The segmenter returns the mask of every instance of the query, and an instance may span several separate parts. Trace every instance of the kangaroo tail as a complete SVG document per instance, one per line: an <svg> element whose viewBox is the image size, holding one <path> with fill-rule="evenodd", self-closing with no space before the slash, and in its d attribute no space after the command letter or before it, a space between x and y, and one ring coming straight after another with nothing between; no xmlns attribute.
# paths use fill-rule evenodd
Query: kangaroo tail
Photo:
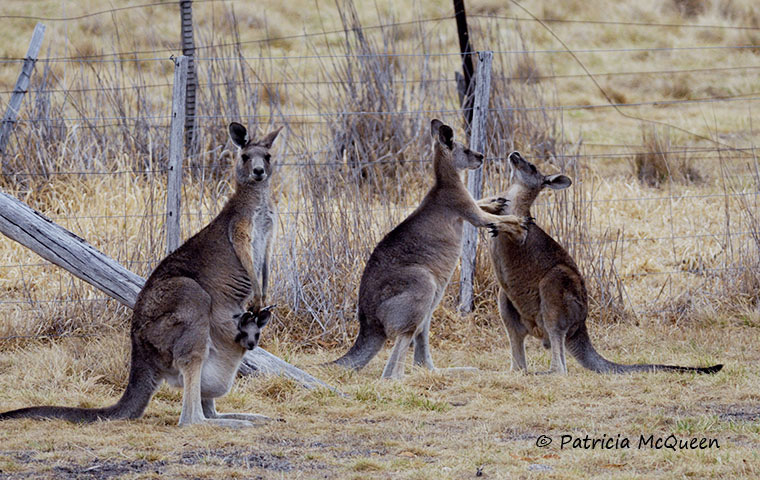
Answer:
<svg viewBox="0 0 760 480"><path fill-rule="evenodd" d="M566 338L566 346L570 352L584 368L601 373L617 373L640 372L668 371L673 372L694 372L702 374L712 374L716 373L722 369L723 365L719 364L708 367L687 367L670 365L648 364L638 364L628 365L620 364L609 361L603 357L596 351L591 342L584 322L572 336Z"/></svg>
<svg viewBox="0 0 760 480"><path fill-rule="evenodd" d="M41 406L29 407L0 413L0 420L20 418L48 418L62 419L74 422L94 422L100 420L114 419L139 418L143 413L159 384L160 378L155 367L144 360L145 356L141 354L141 349L133 340L131 365L128 383L125 392L117 403L111 406L103 408L86 408L51 406Z"/></svg>
<svg viewBox="0 0 760 480"><path fill-rule="evenodd" d="M347 353L331 363L358 370L367 365L372 358L382 349L387 337L382 326L369 324L365 315L360 309L357 315L360 327L359 333L354 344Z"/></svg>

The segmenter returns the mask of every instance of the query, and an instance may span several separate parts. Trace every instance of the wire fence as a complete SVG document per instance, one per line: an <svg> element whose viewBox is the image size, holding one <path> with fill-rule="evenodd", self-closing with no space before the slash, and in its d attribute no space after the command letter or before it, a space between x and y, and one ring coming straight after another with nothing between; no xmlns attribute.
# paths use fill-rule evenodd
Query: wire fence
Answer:
<svg viewBox="0 0 760 480"><path fill-rule="evenodd" d="M506 154L516 148L545 171L569 173L575 183L569 191L540 197L535 206L536 221L564 244L585 272L596 314L603 319L618 313L681 317L712 304L758 305L760 183L752 113L760 96L757 26L741 25L655 23L548 18L539 19L571 37L578 27L593 33L604 28L713 32L710 36L688 36L695 44L654 45L622 44L575 44L573 51L530 42L542 27L533 17L470 14L474 46L495 52L484 190L487 195L505 191L509 182ZM195 48L199 98L195 137L184 160L182 231L186 238L214 217L230 192L227 173L233 156L225 134L228 121L241 121L260 134L276 123L287 126L276 148L278 169L273 191L279 210L270 290L281 308L281 329L298 324L306 337L345 335L351 327L358 283L365 259L382 236L416 207L430 180L428 121L435 116L459 128L463 117L454 72L461 70L451 14L363 25L349 1L340 13L341 28L252 39L242 38L234 11L246 10L241 1L195 0L196 8L219 8L228 28L196 27L203 43ZM165 40L162 47L75 54L48 51L39 59L3 161L2 187L145 277L163 254L166 183L173 66ZM5 240L0 248L0 312L9 320L0 323L0 340L67 336L89 331L109 312L124 320L125 311L96 291L35 258L33 254ZM134 15L169 8L174 3L146 3L74 16L0 15L0 22L40 20L73 27L86 19L112 17L114 23L135 21ZM480 249L476 282L482 309L495 311L495 286L484 247ZM15 90L11 84L25 57L0 55L0 99L4 106ZM577 58L590 62L604 95L599 93ZM635 112L641 123L618 117L618 109Z"/></svg>

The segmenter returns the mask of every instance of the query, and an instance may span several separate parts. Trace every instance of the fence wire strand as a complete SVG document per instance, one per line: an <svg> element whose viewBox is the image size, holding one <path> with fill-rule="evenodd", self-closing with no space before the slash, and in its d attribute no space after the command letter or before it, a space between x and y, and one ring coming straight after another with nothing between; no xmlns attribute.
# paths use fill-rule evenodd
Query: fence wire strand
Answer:
<svg viewBox="0 0 760 480"><path fill-rule="evenodd" d="M458 66L460 51L372 52L352 51L336 54L333 49L312 54L281 54L263 46L293 40L313 41L355 34L355 30L346 28L229 42L211 40L196 47L195 65L212 70L219 63L246 65L230 82L198 81L199 90L248 92L258 89L270 95L268 114L252 108L236 117L257 124L284 122L290 127L335 126L337 118L348 122L352 117L395 122L399 117L426 118L434 115L446 118L461 118L461 108L414 108L407 99L401 108L350 110L345 109L305 111L296 102L275 104L272 95L312 97L319 89L354 88L359 90L373 87L375 80L309 77L298 70L307 63L409 62L422 64L433 60ZM677 233L672 229L674 203L721 200L757 203L760 192L756 171L722 175L721 180L752 179L742 190L705 193L667 191L640 196L620 192L613 198L567 198L555 201L538 201L534 208L547 213L562 207L575 211L602 205L613 206L633 203L666 205L672 228L667 235L643 236L639 233L620 232L619 236L570 240L565 247L602 246L629 248L648 243L673 244L673 254L670 263L655 271L617 273L622 283L647 277L682 276L706 279L747 270L733 266L679 265L675 251L676 241L698 245L711 242L730 249L733 241L758 241L758 231L729 225L724 232L693 226L690 234ZM167 100L171 95L173 84L158 78L148 83L142 75L131 84L67 85L59 79L32 85L26 92L32 98L60 94L69 107L46 115L44 107L15 121L18 129L100 130L119 129L167 131L172 117L166 108L147 108L88 117L87 110L74 107L73 94L83 97L82 106L118 94L140 98L149 90ZM684 146L655 149L643 144L582 142L582 147L602 150L590 152L580 149L575 153L526 153L522 156L533 161L583 161L592 167L604 160L632 162L638 156L678 156L715 163L728 159L758 161L755 147ZM724 103L735 109L739 101L749 109L760 99L760 91L734 92L689 98L667 98L599 103L526 105L487 109L492 116L555 112L572 114L607 109L652 107L681 113L692 107L711 107ZM185 207L181 217L185 231L211 219L226 189L200 185L231 165L220 157L231 145L219 145L185 156L184 173L193 180L183 185L185 197L198 196L196 208ZM160 48L81 55L48 56L37 59L37 69L58 67L88 70L97 78L130 64L143 70L161 69L176 48ZM745 56L741 65L718 65L583 73L495 74L492 79L504 82L554 82L594 76L614 80L637 76L754 75L760 65L747 64ZM567 55L665 54L690 52L757 53L760 45L746 42L734 45L695 45L564 49L498 48L493 51L497 57L549 56L552 63ZM67 214L63 206L47 217L56 222L120 223L120 257L127 265L146 269L155 266L160 258L128 250L126 223L139 222L160 228L165 213L160 206L130 210L125 201L117 214ZM143 176L162 186L168 169L156 166L166 160L158 155L147 168L85 169L49 169L43 172L19 171L0 176L9 186L20 181L18 192L33 196L38 190L24 190L25 183L71 176L107 178L122 175L119 195L127 198L131 192L130 177ZM303 206L282 197L279 224L290 229L305 217L334 217L385 214L398 220L418 206L408 201L384 202L382 207L360 205L331 207L329 202ZM682 24L607 20L539 18L474 14L469 17L485 22L547 23L551 24L642 28L759 31L760 27L743 25ZM297 171L325 167L349 167L345 148L330 144L325 147L293 149L276 154L277 167ZM70 17L0 15L0 20L32 20L68 23L102 15L177 5L175 1L117 7ZM0 306L15 307L107 302L108 297L46 298L31 290L12 299L0 298ZM396 88L421 88L437 84L453 92L457 80L450 76L428 77L422 68L411 78L389 78L384 81ZM443 16L362 26L366 32L405 27L439 26L455 17ZM0 284L8 281L12 270L49 268L51 263L26 261L0 265ZM202 113L195 116L198 131L219 131L216 120L228 121L229 114ZM309 260L313 253L301 251L279 251L272 256L284 263L300 257ZM6 335L1 340L77 337L89 334ZM259 77L255 67L280 65L283 78ZM397 159L384 157L361 164L364 169L397 165ZM15 69L28 59L16 57L0 57L0 68ZM645 301L628 305L636 314L653 313ZM431 164L430 158L404 159L404 166ZM263 47L259 55L240 49L246 45ZM504 155L488 155L487 162L504 163ZM229 3L229 0L194 0L195 4ZM336 257L354 254L337 248ZM5 88L0 95L9 96L17 91ZM603 275L589 274L589 278L603 279ZM171 67L166 67L165 78L169 79ZM740 90L753 90L749 82Z"/></svg>

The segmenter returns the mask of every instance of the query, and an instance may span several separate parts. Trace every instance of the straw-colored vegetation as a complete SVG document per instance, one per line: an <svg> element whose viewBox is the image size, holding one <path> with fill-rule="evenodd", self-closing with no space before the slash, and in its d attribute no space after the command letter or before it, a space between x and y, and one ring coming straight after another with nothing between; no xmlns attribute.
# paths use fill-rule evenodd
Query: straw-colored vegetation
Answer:
<svg viewBox="0 0 760 480"><path fill-rule="evenodd" d="M666 375L602 376L583 371L570 359L568 378L508 373L508 341L496 313L495 287L485 250L479 255L475 313L462 317L456 310L457 284L452 284L434 318L431 339L437 365L477 365L482 373L450 375L414 370L402 383L377 381L387 351L360 373L312 367L340 355L357 332L353 315L361 270L374 244L416 206L430 180L428 122L435 115L463 131L453 73L461 68L450 0L364 2L299 0L288 2L195 2L199 77L199 134L185 166L183 234L189 236L216 214L229 191L226 123L240 119L261 133L272 123L287 125L275 148L279 165L274 192L280 211L271 290L278 311L263 337L263 347L339 386L348 398L305 390L280 378L242 379L219 405L220 411L255 411L286 420L254 430L176 429L181 393L163 386L143 420L82 426L55 422L13 421L0 428L0 477L400 478L531 478L758 477L760 438L760 259L759 174L754 106L760 90L760 14L749 0L601 2L520 2L577 53L574 59L548 30L515 5L501 0L467 1L474 47L495 50L485 189L487 195L506 188L509 174L500 158L516 148L547 172L565 171L575 182L568 191L544 194L535 211L537 222L565 244L586 274L591 298L590 332L598 350L614 361L700 365L726 363L724 371L713 377ZM47 20L46 38L39 61L3 164L0 186L145 277L161 257L172 69L169 54L178 54L179 16L175 2L64 21ZM128 310L13 242L0 241L0 410L41 403L92 406L114 402L126 382ZM23 57L36 20L2 16L75 17L110 8L93 0L72 2L4 0L0 9L0 57ZM721 448L692 451L636 449L639 435L669 436L718 439ZM632 449L559 449L562 435L630 438ZM0 100L6 105L21 64L0 62ZM546 370L549 355L535 342L529 344L530 370ZM542 433L555 440L547 449L534 446ZM595 74L599 89L577 62ZM151 3L132 0L117 7Z"/></svg>

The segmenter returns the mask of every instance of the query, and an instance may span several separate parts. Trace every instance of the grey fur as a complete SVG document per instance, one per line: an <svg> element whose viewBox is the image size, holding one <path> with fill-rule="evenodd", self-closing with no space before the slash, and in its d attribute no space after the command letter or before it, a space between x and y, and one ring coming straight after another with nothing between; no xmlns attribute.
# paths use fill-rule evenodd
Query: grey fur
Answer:
<svg viewBox="0 0 760 480"><path fill-rule="evenodd" d="M371 254L361 278L357 314L360 330L352 349L333 363L356 369L362 368L377 354L388 338L397 340L382 377L401 378L404 372L404 358L408 348L414 343L414 363L434 370L428 341L431 316L440 301L461 253L463 220L479 227L488 227L493 233L504 232L503 236L523 237L525 220L511 215L497 216L481 211L463 185L461 175L465 170L480 167L484 156L454 141L452 128L434 119L431 123L431 135L434 140L434 164L435 182L416 210L384 237Z"/></svg>
<svg viewBox="0 0 760 480"><path fill-rule="evenodd" d="M131 328L131 366L127 387L120 400L113 406L95 409L49 406L23 408L0 414L0 420L14 418L59 418L77 422L88 422L103 419L136 418L141 416L162 380L184 389L180 425L203 423L235 427L253 426L266 417L253 414L218 414L213 401L229 391L246 349L234 340L239 329L234 317L248 309L256 313L264 304L265 287L261 275L267 263L273 218L269 181L272 170L268 150L280 130L276 130L258 142L249 142L246 128L234 122L230 127L230 135L239 148L235 168L235 193L214 220L163 260L150 275L136 301Z"/></svg>
<svg viewBox="0 0 760 480"><path fill-rule="evenodd" d="M527 371L524 340L528 334L543 339L545 346L552 349L550 372L566 373L565 346L584 368L599 372L618 373L661 370L682 372L715 373L721 369L722 365L701 368L651 364L623 365L608 361L595 350L588 335L586 323L587 311L587 293L583 277L567 251L535 224L530 224L525 241L517 241L507 236L499 236L490 240L489 248L494 269L500 285L498 301L499 310L509 336L512 354L512 370ZM533 165L522 158L518 152L513 152L509 157L512 174L512 183L506 195L486 198L478 203L484 211L501 214L506 213L530 217L530 208L543 188L564 189L571 185L571 180L563 175L544 176Z"/></svg>

